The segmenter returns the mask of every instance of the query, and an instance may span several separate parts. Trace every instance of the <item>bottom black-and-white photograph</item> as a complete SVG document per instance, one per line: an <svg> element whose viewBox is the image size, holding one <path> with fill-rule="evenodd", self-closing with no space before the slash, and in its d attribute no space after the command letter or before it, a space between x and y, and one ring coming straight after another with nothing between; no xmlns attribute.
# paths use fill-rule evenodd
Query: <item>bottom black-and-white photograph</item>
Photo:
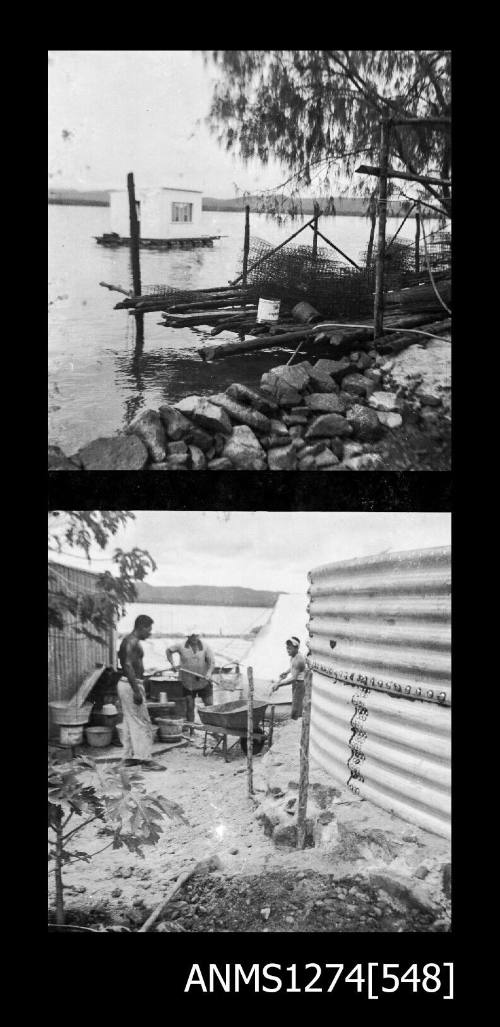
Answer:
<svg viewBox="0 0 500 1027"><path fill-rule="evenodd" d="M49 930L53 932L448 932L451 928L451 627L451 516L447 513L152 511L51 511L48 532L48 750Z"/></svg>

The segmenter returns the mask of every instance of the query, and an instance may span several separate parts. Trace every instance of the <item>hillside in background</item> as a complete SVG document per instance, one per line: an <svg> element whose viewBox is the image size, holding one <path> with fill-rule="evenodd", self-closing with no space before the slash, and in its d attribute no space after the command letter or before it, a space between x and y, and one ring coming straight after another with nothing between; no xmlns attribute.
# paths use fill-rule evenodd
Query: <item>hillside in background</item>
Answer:
<svg viewBox="0 0 500 1027"><path fill-rule="evenodd" d="M64 189L48 189L48 204L109 206L109 191L83 191ZM210 197L202 197L202 209L208 211L228 211L239 212L244 210L245 205L249 203L252 213L261 211L262 204L258 196L248 196L225 199ZM361 197L347 197L343 196L333 198L337 216L365 216L368 199ZM403 212L403 204L399 201L389 201L388 208L389 215L400 216ZM302 201L302 210L304 215L313 215L313 199L305 198ZM328 198L319 199L320 208L327 209Z"/></svg>
<svg viewBox="0 0 500 1027"><path fill-rule="evenodd" d="M273 607L281 593L240 587L198 586L153 586L146 583L137 583L137 603L180 605L228 606L249 607Z"/></svg>
<svg viewBox="0 0 500 1027"><path fill-rule="evenodd" d="M83 191L71 189L48 189L48 203L56 204L69 205L109 206L109 191Z"/></svg>

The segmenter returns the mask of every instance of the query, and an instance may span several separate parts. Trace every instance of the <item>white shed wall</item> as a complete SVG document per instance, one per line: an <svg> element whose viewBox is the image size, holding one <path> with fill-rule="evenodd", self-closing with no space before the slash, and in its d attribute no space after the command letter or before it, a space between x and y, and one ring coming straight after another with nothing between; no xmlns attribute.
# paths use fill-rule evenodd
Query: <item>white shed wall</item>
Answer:
<svg viewBox="0 0 500 1027"><path fill-rule="evenodd" d="M140 233L142 238L160 239L179 238L188 238L201 235L202 193L176 189L156 189L154 190L136 190L136 198L140 205ZM130 236L128 191L111 191L110 198L110 230L126 238ZM192 203L192 222L175 222L172 218L172 203Z"/></svg>

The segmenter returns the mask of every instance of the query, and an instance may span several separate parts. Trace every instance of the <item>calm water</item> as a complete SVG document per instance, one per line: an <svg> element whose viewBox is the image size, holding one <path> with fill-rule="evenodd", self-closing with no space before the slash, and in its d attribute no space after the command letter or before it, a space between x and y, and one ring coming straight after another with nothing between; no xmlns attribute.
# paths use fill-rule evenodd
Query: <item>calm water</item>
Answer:
<svg viewBox="0 0 500 1027"><path fill-rule="evenodd" d="M252 641L243 637L267 622L272 613L272 608L174 605L141 603L128 605L126 616L119 622L118 629L119 638L132 629L136 617L140 614L146 614L154 619L153 636L143 643L146 669L163 667L167 665L165 650L169 643L183 638L192 630L199 630L218 658L225 660L242 660L252 645ZM160 635L166 637L154 637Z"/></svg>
<svg viewBox="0 0 500 1027"><path fill-rule="evenodd" d="M145 346L140 357L134 353L135 321L127 312L112 309L121 296L98 286L101 280L129 289L132 284L128 249L111 250L98 246L93 237L109 230L109 208L49 206L49 443L60 445L69 454L99 435L112 435L124 429L142 409L176 401L185 396L223 390L235 380L256 387L263 372L282 360L284 349L230 357L216 364L204 365L196 351L210 333L191 329L166 329L158 324L161 315L152 313L145 316ZM141 251L142 291L157 283L186 288L202 288L225 284L241 271L244 214L230 212L203 212L201 233L226 236L215 242L213 249L159 253ZM323 218L323 232L355 260L367 246L370 222L360 217ZM251 214L251 233L276 245L299 226L278 226L264 216ZM414 221L404 224L400 237L414 237ZM388 236L392 236L399 222L388 218ZM313 235L307 229L303 241Z"/></svg>

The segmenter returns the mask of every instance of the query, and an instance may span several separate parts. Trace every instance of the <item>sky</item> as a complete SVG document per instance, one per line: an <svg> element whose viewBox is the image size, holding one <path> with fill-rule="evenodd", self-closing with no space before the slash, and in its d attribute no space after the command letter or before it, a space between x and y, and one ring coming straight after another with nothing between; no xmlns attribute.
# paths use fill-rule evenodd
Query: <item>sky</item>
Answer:
<svg viewBox="0 0 500 1027"><path fill-rule="evenodd" d="M299 593L306 589L308 571L322 564L384 552L451 545L451 517L450 513L346 512L309 512L137 511L133 521L115 537L109 549L103 552L96 548L91 555L100 557L89 565L85 560L62 555L59 562L98 571L113 567L105 558L115 548L131 549L135 546L149 551L158 565L157 571L147 577L147 583L155 585L202 585L235 586Z"/></svg>
<svg viewBox="0 0 500 1027"><path fill-rule="evenodd" d="M276 186L287 177L287 172L274 162L265 167L258 162L250 162L248 167L225 151L210 133L205 123L216 75L214 65L205 65L201 51L50 51L48 69L49 101L49 188L106 189L125 187L127 173L133 171L137 187L176 186L202 190L205 195L229 198L244 190L258 191Z"/></svg>

